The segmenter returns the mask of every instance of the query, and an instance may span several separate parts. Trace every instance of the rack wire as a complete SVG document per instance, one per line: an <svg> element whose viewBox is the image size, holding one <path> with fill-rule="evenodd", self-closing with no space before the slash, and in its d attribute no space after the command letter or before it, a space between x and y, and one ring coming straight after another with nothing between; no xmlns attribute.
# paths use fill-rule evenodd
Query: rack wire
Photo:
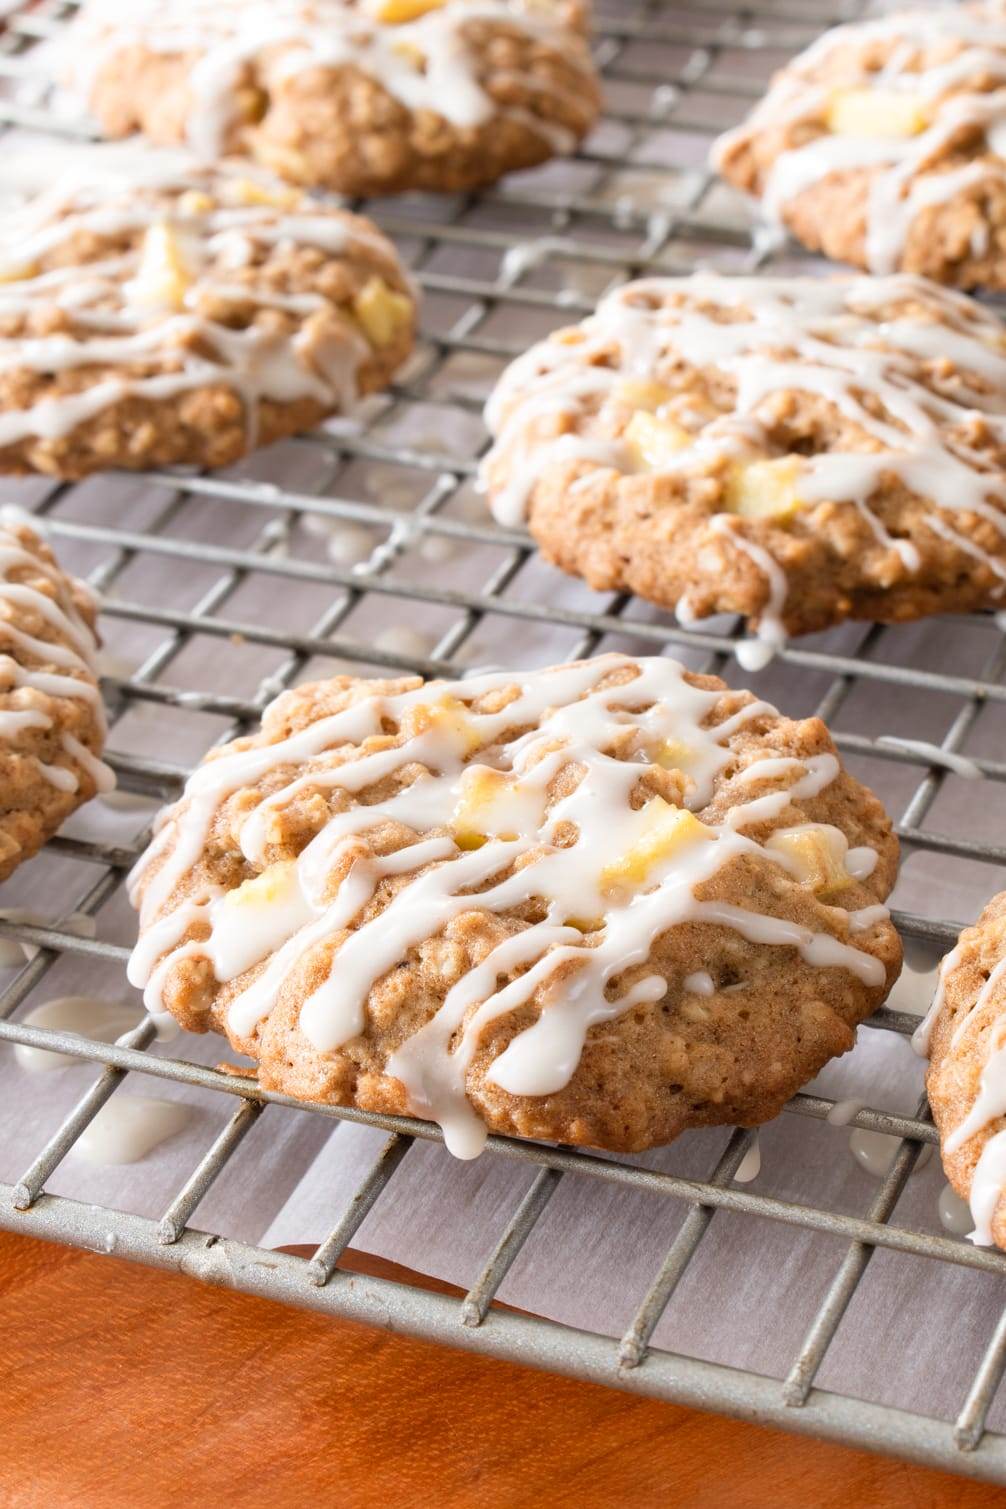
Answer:
<svg viewBox="0 0 1006 1509"><path fill-rule="evenodd" d="M123 789L162 800L175 796L187 771L126 738L131 716L144 706L199 725L202 745L252 726L276 691L306 676L347 668L457 675L479 658L481 639L503 636L533 660L537 634L562 634L568 655L585 655L621 643L684 654L698 668L720 672L730 661L737 623L687 630L631 599L543 590L527 535L498 527L471 505L481 387L532 336L589 311L604 286L640 273L688 271L698 261L746 269L801 266L802 253L762 242L704 166L710 135L742 116L775 67L825 27L862 9L821 0L761 0L739 11L722 0L695 6L602 0L594 45L608 95L605 123L571 163L517 176L487 194L450 200L410 198L367 206L407 255L427 299L422 343L405 377L358 428L335 424L281 449L283 480L260 458L225 475L151 474L139 523L125 507L113 522L88 520L81 488L36 484L25 494L64 553L79 554L105 598L104 623L145 635L142 663L104 678L112 725L111 758ZM827 1391L815 1380L876 1250L1003 1276L1006 1256L892 1220L919 1152L937 1140L924 1100L913 1116L862 1108L851 1124L902 1139L894 1162L861 1215L773 1197L733 1181L755 1134L735 1129L707 1178L686 1178L577 1151L490 1137L486 1157L517 1162L535 1175L515 1210L484 1237L492 1253L462 1300L338 1268L340 1259L392 1179L407 1180L415 1140L441 1141L437 1126L336 1107L303 1106L308 1114L383 1127L389 1137L342 1218L309 1259L264 1250L197 1228L191 1219L259 1116L291 1099L154 1046L149 1022L113 1045L14 1019L62 958L123 966L129 950L104 931L103 920L143 839L125 845L63 835L48 846L70 878L66 911L96 918L98 937L65 925L0 921L0 936L37 949L0 995L0 1041L72 1053L101 1067L100 1075L12 1182L0 1185L0 1223L12 1230L100 1249L270 1297L637 1391L873 1448L1006 1483L1006 1437L985 1424L1006 1364L1005 1311L952 1421ZM654 1347L650 1340L719 1211L832 1236L834 1276L783 1379ZM563 1179L576 1181L582 1201L611 1184L688 1210L621 1341L493 1306L497 1292ZM175 1082L231 1097L234 1111L155 1221L48 1193L46 1186L91 1120L129 1074ZM953 620L960 649L927 670L903 655L899 632L870 627L791 644L782 661L833 725L869 683L927 698L926 738L955 753L1006 696L1006 638L990 616ZM991 895L1006 846L942 831L937 818L949 771L939 754L852 728L837 734L847 758L899 777L899 833L907 854L977 864ZM69 0L14 7L0 41L2 127L86 137L87 124L50 111L44 88L25 93L24 66L74 12ZM201 645L242 645L269 666L248 696L203 689L192 672ZM908 945L942 953L959 923L932 916L895 914ZM137 590L159 567L193 574L188 605ZM410 623L417 614L438 627L432 639L376 633L378 622ZM822 1120L835 1102L807 1092L793 1098L786 1114ZM321 543L328 532L363 543L359 561L328 559ZM906 1035L917 1018L885 1007L869 1026ZM465 562L465 585L444 585L437 563L450 552ZM198 519L226 511L226 541L209 542ZM976 758L989 783L1006 782L1006 761ZM448 420L470 440L462 451L440 445ZM249 611L268 592L275 613ZM302 620L303 603L321 605L312 623ZM376 489L365 484L367 466L382 471ZM1 899L17 902L17 876Z"/></svg>

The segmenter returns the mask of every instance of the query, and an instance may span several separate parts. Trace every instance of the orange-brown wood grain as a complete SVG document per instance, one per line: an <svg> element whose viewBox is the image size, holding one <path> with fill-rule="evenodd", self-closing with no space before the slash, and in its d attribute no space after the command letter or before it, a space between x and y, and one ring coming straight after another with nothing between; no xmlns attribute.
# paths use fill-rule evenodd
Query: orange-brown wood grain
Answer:
<svg viewBox="0 0 1006 1509"><path fill-rule="evenodd" d="M476 1509L574 1509L609 1506L739 1509L881 1509L977 1509L1006 1499L994 1489L914 1467L388 1334L89 1254L0 1233L0 1504L5 1509L259 1509ZM352 1254L347 1265L402 1276L392 1265Z"/></svg>

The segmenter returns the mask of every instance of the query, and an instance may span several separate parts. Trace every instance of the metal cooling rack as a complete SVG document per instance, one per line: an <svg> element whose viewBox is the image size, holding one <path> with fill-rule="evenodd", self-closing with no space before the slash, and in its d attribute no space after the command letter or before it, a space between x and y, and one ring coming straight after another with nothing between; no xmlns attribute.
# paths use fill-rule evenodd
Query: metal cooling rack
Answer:
<svg viewBox="0 0 1006 1509"><path fill-rule="evenodd" d="M516 177L480 199L402 199L368 208L401 243L427 296L427 330L410 372L359 431L337 426L291 443L285 455L313 462L312 483L300 492L256 478L256 464L227 476L158 475L144 480L161 498L142 529L81 522L73 487L36 486L31 500L63 551L84 551L93 583L107 595L106 622L139 625L152 636L142 665L105 682L112 720L111 759L124 789L170 799L186 771L164 760L115 749L123 719L143 704L212 715L219 738L249 727L277 690L305 674L348 666L457 675L487 624L520 642L546 627L567 635L569 655L588 655L628 636L638 648L672 647L709 671L726 667L738 625L689 632L623 596L569 607L524 586L536 569L528 539L465 507L476 457L387 439L387 419L418 405L439 433L438 415L476 425L477 399L444 380L460 365L507 359L527 343L507 335L518 316L538 332L588 311L605 282L645 272L686 272L698 258L733 267L796 266L800 253L752 243L735 201L703 169L710 135L741 116L784 57L860 6L764 0L739 12L722 2L694 6L602 0L594 48L607 88L607 120L570 166ZM200 1231L189 1220L267 1105L298 1103L178 1056L153 1056L148 1022L115 1046L12 1020L62 955L125 964L127 948L59 926L1 924L0 935L38 948L0 997L0 1040L70 1052L105 1068L14 1184L0 1186L0 1221L9 1229L116 1253L282 1300L643 1392L1006 1482L1006 1436L985 1426L1006 1362L1005 1312L953 1421L873 1404L816 1386L818 1371L876 1248L1004 1275L1006 1255L898 1224L891 1218L920 1150L937 1139L924 1103L914 1117L860 1110L853 1124L903 1138L896 1159L861 1216L777 1199L731 1182L755 1134L736 1129L706 1180L691 1180L579 1152L490 1137L488 1154L537 1170L527 1193L499 1230L484 1233L493 1253L462 1301L382 1279L339 1273L339 1259L391 1178L407 1180L413 1139L441 1140L437 1126L331 1107L304 1106L310 1114L378 1125L390 1135L343 1218L307 1261ZM783 1380L651 1347L652 1333L720 1209L834 1236L834 1278ZM585 1201L599 1180L687 1205L686 1216L621 1342L491 1306L497 1290L562 1179L580 1180ZM52 1195L45 1186L84 1128L129 1073L179 1082L233 1097L234 1113L156 1222ZM816 678L818 711L832 722L867 681L928 696L945 751L960 749L984 711L1006 700L1006 639L990 619L970 619L961 631L984 631L982 667L925 671L899 658L897 632L861 627L852 637L794 642L783 657L795 675ZM897 764L911 778L897 827L906 851L1002 867L1006 846L950 836L929 825L948 772L924 754L850 731L837 738L847 756ZM214 695L185 685L186 651L229 639L271 654L270 670L251 697ZM61 836L48 848L74 871L74 909L96 917L119 889L135 848ZM10 87L39 43L54 37L74 8L60 0L15 8L0 42L0 76ZM130 570L157 561L217 573L193 605L175 609L130 597ZM241 592L251 583L274 585L276 596L325 591L329 606L306 631L240 612ZM353 615L368 601L392 622L429 612L450 623L428 650L353 633ZM322 547L290 548L305 521L374 531L374 549L352 568L321 559ZM3 126L87 136L87 125L49 113L45 96L9 88L0 105ZM406 509L362 497L359 467L367 462L407 478L415 494ZM194 499L244 522L243 544L205 544L185 508ZM954 940L957 924L896 913L906 941L941 952ZM448 548L472 555L471 586L438 586L437 557ZM822 1119L834 1102L802 1093L786 1113ZM885 1008L870 1027L907 1034L917 1018ZM978 761L991 782L1006 781L1006 761Z"/></svg>

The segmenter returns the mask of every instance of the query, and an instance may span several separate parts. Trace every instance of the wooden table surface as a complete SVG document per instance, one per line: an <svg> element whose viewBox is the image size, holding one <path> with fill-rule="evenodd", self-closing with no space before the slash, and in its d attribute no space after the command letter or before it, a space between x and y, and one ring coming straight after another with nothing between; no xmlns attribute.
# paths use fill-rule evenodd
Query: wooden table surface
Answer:
<svg viewBox="0 0 1006 1509"><path fill-rule="evenodd" d="M939 1473L385 1333L99 1256L0 1232L0 1506L4 1509L283 1509L483 1509L621 1506L685 1509L938 1509L971 1509L1006 1502L1006 1493ZM351 1253L345 1266L404 1276L390 1264Z"/></svg>

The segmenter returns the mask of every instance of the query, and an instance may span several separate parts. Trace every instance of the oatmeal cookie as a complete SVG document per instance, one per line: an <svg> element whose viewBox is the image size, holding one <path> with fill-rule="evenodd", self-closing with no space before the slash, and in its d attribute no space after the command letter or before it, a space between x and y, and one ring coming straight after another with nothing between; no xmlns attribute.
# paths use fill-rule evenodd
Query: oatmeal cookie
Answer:
<svg viewBox="0 0 1006 1509"><path fill-rule="evenodd" d="M764 1122L831 1057L852 1047L856 1026L882 1001L900 966L900 946L883 904L895 877L897 842L879 801L845 772L821 720L789 721L769 705L670 661L610 655L534 673L495 672L452 683L338 678L285 692L265 711L261 731L209 753L170 812L130 882L142 920L128 974L153 1012L169 1012L190 1030L216 1029L258 1062L261 1084L302 1098L438 1120L453 1153L474 1157L489 1130L626 1151L667 1142L692 1125Z"/></svg>
<svg viewBox="0 0 1006 1509"><path fill-rule="evenodd" d="M906 274L883 279L751 279L700 274L632 283L606 296L593 316L540 342L506 369L486 411L495 442L483 465L483 479L496 518L511 526L525 520L548 559L600 590L630 590L676 611L685 624L719 611L741 613L757 625L763 644L746 647L745 664L758 666L783 638L856 617L896 622L935 612L996 605L1006 588L1006 332L998 319L968 298Z"/></svg>
<svg viewBox="0 0 1006 1509"><path fill-rule="evenodd" d="M405 190L468 191L572 150L594 124L599 110L599 88L583 33L586 20L583 0L172 0L89 0L69 36L71 88L84 98L107 136L118 137L139 130L162 145L186 142L205 157L244 153L297 183L355 195L387 194Z"/></svg>
<svg viewBox="0 0 1006 1509"><path fill-rule="evenodd" d="M884 275L902 269L962 287L1006 288L1006 4L995 0L989 4L943 6L891 15L831 30L779 73L745 125L722 136L713 149L713 164L728 181L756 197L769 218L784 225L809 248Z"/></svg>
<svg viewBox="0 0 1006 1509"><path fill-rule="evenodd" d="M933 1115L940 1136L944 1172L958 1196L969 1201L975 1226L971 1241L1006 1248L1006 1042L1006 895L1004 891L990 901L974 926L962 931L958 942L942 962L937 990L929 1016L916 1034L915 1047L931 1059L926 1085Z"/></svg>
<svg viewBox="0 0 1006 1509"><path fill-rule="evenodd" d="M106 467L142 468L178 463L228 465L253 447L307 429L386 383L411 350L415 320L415 296L396 252L369 221L315 201L268 173L237 161L202 166L187 154L125 143L87 152L51 187L6 217L0 236L0 472L41 472L72 479Z"/></svg>
<svg viewBox="0 0 1006 1509"><path fill-rule="evenodd" d="M97 793L114 787L114 775L100 760L106 731L94 657L97 646L94 599L86 585L62 571L49 548L16 510L0 507L0 880L6 879L21 862L33 856L71 813Z"/></svg>

